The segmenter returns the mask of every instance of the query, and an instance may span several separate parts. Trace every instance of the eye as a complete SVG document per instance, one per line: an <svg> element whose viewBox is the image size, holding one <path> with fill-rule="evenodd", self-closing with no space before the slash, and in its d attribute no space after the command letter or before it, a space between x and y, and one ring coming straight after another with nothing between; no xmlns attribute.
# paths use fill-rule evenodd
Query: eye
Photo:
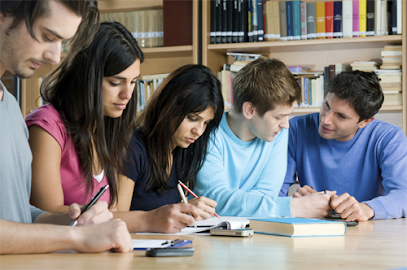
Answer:
<svg viewBox="0 0 407 270"><path fill-rule="evenodd" d="M194 117L189 115L187 117L189 120L194 122L198 120Z"/></svg>
<svg viewBox="0 0 407 270"><path fill-rule="evenodd" d="M109 82L110 85L114 87L121 85L119 84L121 83Z"/></svg>
<svg viewBox="0 0 407 270"><path fill-rule="evenodd" d="M52 42L52 40L46 35L44 35L44 40L47 42Z"/></svg>

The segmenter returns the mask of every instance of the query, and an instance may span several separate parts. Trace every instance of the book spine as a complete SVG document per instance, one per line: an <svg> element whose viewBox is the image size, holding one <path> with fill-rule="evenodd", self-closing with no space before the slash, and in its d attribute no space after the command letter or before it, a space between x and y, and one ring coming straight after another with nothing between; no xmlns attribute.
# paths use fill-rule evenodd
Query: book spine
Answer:
<svg viewBox="0 0 407 270"><path fill-rule="evenodd" d="M306 40L307 38L307 3L303 2L301 2L301 38L302 40Z"/></svg>
<svg viewBox="0 0 407 270"><path fill-rule="evenodd" d="M293 5L293 1L286 1L286 11L287 29L287 40L293 40Z"/></svg>
<svg viewBox="0 0 407 270"><path fill-rule="evenodd" d="M380 35L386 35L389 33L385 30L387 30L387 0L381 0L381 20Z"/></svg>
<svg viewBox="0 0 407 270"><path fill-rule="evenodd" d="M258 27L257 6L257 2L262 0L252 0L252 28L253 38L253 42L257 42L258 40Z"/></svg>
<svg viewBox="0 0 407 270"><path fill-rule="evenodd" d="M367 21L367 0L359 0L359 36L362 37L366 37Z"/></svg>
<svg viewBox="0 0 407 270"><path fill-rule="evenodd" d="M353 27L353 21L352 0L344 0L342 4L342 14L343 28L342 26L343 32L343 37L346 38L350 38L352 37Z"/></svg>
<svg viewBox="0 0 407 270"><path fill-rule="evenodd" d="M329 2L325 2L325 38L333 38L334 24L333 18L334 10L334 6L332 1L327 1Z"/></svg>
<svg viewBox="0 0 407 270"><path fill-rule="evenodd" d="M393 0L388 0L387 3L387 25L386 34L388 35L392 35L392 31L393 13Z"/></svg>
<svg viewBox="0 0 407 270"><path fill-rule="evenodd" d="M316 3L307 3L307 39L316 39Z"/></svg>
<svg viewBox="0 0 407 270"><path fill-rule="evenodd" d="M402 21L402 0L397 0L397 34L400 35L401 35L403 30ZM407 3L405 2L404 1L403 5L406 5Z"/></svg>
<svg viewBox="0 0 407 270"><path fill-rule="evenodd" d="M301 4L300 0L295 0L292 2L293 18L293 40L301 40Z"/></svg>
<svg viewBox="0 0 407 270"><path fill-rule="evenodd" d="M238 42L239 30L239 6L239 0L233 0L233 22L232 26L233 30L232 35L232 43L236 43Z"/></svg>
<svg viewBox="0 0 407 270"><path fill-rule="evenodd" d="M239 42L247 42L248 40L248 13L247 9L248 5L247 0L240 0L241 6L241 14L240 18L241 18L240 22L241 24L240 28L241 30L239 34Z"/></svg>
<svg viewBox="0 0 407 270"><path fill-rule="evenodd" d="M258 40L259 42L263 42L264 40L264 30L263 15L264 11L263 10L263 0L257 0L257 6L256 10L257 14L258 30L257 32L258 36Z"/></svg>
<svg viewBox="0 0 407 270"><path fill-rule="evenodd" d="M215 10L216 16L215 14L216 18L216 42L214 43L218 44L222 43L222 17L221 19L222 13L222 4L221 0L215 0L216 5L215 6L216 12Z"/></svg>
<svg viewBox="0 0 407 270"><path fill-rule="evenodd" d="M397 33L397 26L398 28L397 21L397 13L398 1L396 0L393 1L392 12L392 27L391 31L392 35L396 35Z"/></svg>
<svg viewBox="0 0 407 270"><path fill-rule="evenodd" d="M381 0L375 0L375 36L380 36L381 34L381 13Z"/></svg>
<svg viewBox="0 0 407 270"><path fill-rule="evenodd" d="M352 5L353 15L353 37L358 37L359 35L359 0L352 0L353 6Z"/></svg>
<svg viewBox="0 0 407 270"><path fill-rule="evenodd" d="M286 2L284 1L280 1L279 3L280 21L280 40L283 41L287 41L287 29L286 10Z"/></svg>
<svg viewBox="0 0 407 270"><path fill-rule="evenodd" d="M210 3L210 43L212 44L216 44L216 0L211 0Z"/></svg>
<svg viewBox="0 0 407 270"><path fill-rule="evenodd" d="M277 1L273 1L271 2L273 7L272 10L273 17L272 17L274 28L273 26L274 32L274 39L276 40L280 40L280 17L279 2Z"/></svg>
<svg viewBox="0 0 407 270"><path fill-rule="evenodd" d="M222 12L221 17L222 21L221 34L221 43L227 43L227 24L228 20L227 15L228 15L227 10L227 0L222 0Z"/></svg>
<svg viewBox="0 0 407 270"><path fill-rule="evenodd" d="M328 90L328 86L330 78L329 73L329 66L325 66L324 69L324 91L322 99L325 98L326 95Z"/></svg>
<svg viewBox="0 0 407 270"><path fill-rule="evenodd" d="M343 36L342 29L342 1L335 1L334 4L334 38L340 38Z"/></svg>
<svg viewBox="0 0 407 270"><path fill-rule="evenodd" d="M375 21L375 1L373 0L368 0L366 4L366 36L374 36L375 32L374 29L376 28L374 27Z"/></svg>
<svg viewBox="0 0 407 270"><path fill-rule="evenodd" d="M271 2L267 1L263 3L263 14L264 32L264 41L270 41L274 40L274 33L272 36L270 33L271 30L269 24L270 26L270 21L272 21L272 16L267 16L267 12L269 12L271 11L268 11L270 5L272 8L272 6ZM273 38L270 37L273 36Z"/></svg>
<svg viewBox="0 0 407 270"><path fill-rule="evenodd" d="M316 27L317 39L325 39L325 2L317 2L316 5Z"/></svg>
<svg viewBox="0 0 407 270"><path fill-rule="evenodd" d="M227 0L227 15L226 34L226 43L232 43L233 37L233 0Z"/></svg>
<svg viewBox="0 0 407 270"><path fill-rule="evenodd" d="M253 0L248 0L247 3L248 23L247 21L248 31L247 30L248 35L248 42L252 42L254 41L253 36L253 24L252 19L253 21L252 3Z"/></svg>

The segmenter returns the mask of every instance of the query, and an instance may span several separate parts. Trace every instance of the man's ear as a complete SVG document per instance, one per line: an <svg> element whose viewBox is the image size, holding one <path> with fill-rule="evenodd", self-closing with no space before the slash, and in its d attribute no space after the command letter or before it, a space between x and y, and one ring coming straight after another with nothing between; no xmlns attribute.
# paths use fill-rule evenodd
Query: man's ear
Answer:
<svg viewBox="0 0 407 270"><path fill-rule="evenodd" d="M358 123L358 128L361 128L359 129L363 128L368 124L374 120L374 117L371 117L373 118L363 120Z"/></svg>
<svg viewBox="0 0 407 270"><path fill-rule="evenodd" d="M247 119L252 119L256 111L256 110L251 102L245 102L242 107L242 112L243 116Z"/></svg>

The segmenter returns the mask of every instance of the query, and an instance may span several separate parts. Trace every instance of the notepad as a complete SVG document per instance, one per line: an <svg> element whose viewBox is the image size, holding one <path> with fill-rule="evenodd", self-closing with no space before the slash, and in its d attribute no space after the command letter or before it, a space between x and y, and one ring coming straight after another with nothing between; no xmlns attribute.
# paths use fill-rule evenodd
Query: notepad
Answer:
<svg viewBox="0 0 407 270"><path fill-rule="evenodd" d="M259 219L250 219L250 226L256 233L260 233L276 235L295 237L314 236L341 236L346 234L347 228L346 223L342 222L338 222L316 219L294 218L263 218Z"/></svg>
<svg viewBox="0 0 407 270"><path fill-rule="evenodd" d="M178 247L190 244L193 242L189 240L168 240L148 239L132 239L133 245L133 249L136 250L144 250L150 248L159 248L174 247Z"/></svg>

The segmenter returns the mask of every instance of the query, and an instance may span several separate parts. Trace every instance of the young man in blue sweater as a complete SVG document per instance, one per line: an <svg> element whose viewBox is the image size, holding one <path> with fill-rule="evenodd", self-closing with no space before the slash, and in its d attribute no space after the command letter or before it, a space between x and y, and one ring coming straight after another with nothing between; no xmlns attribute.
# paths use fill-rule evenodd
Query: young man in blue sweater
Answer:
<svg viewBox="0 0 407 270"><path fill-rule="evenodd" d="M245 66L236 76L233 82L233 107L231 111L224 113L218 130L208 146L208 154L202 168L198 174L195 190L199 195L209 197L217 202L216 212L221 215L255 217L287 216L320 218L326 215L330 209L329 202L331 194L313 194L299 198L278 197L286 173L287 159L288 127L288 115L293 111L295 103L300 99L301 91L297 82L286 66L278 60L261 58L254 61Z"/></svg>
<svg viewBox="0 0 407 270"><path fill-rule="evenodd" d="M354 71L342 73L333 78L329 84L329 89L319 113L296 117L290 120L288 164L286 177L280 195L286 195L289 187L296 179L296 173L301 186L293 196L298 197L326 189L336 191L337 195L332 196L330 204L342 218L349 220L365 221L371 219L385 219L405 217L407 209L407 137L400 128L373 118L381 107L384 97L377 76L373 73Z"/></svg>

